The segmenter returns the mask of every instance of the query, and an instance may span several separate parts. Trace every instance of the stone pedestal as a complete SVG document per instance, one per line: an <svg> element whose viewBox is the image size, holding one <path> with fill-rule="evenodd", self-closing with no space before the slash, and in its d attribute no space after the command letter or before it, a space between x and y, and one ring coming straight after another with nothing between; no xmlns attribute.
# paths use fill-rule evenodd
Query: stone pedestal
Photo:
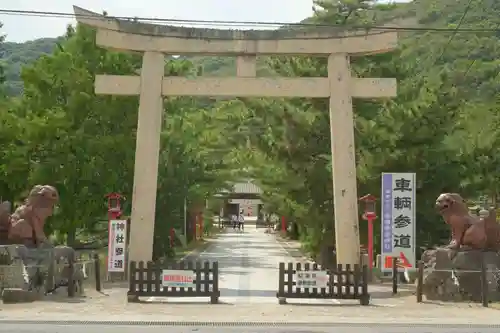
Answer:
<svg viewBox="0 0 500 333"><path fill-rule="evenodd" d="M40 294L36 292L29 291L18 288L5 288L2 292L2 300L4 304L27 303L34 302L40 298Z"/></svg>
<svg viewBox="0 0 500 333"><path fill-rule="evenodd" d="M487 292L489 301L496 301L500 300L499 275L500 277L500 256L497 252L474 250L464 251L460 251L450 260L450 250L443 248L428 250L423 253L422 258L425 267L423 285L423 292L427 299L432 300L455 301L480 301L482 296L481 267L484 264L486 268Z"/></svg>

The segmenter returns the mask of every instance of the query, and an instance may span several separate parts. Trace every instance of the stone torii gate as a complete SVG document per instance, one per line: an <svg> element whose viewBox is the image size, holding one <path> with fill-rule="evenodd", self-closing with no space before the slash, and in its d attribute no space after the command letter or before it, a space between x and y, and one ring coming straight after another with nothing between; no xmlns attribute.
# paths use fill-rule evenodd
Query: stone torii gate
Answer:
<svg viewBox="0 0 500 333"><path fill-rule="evenodd" d="M163 108L163 96L212 96L329 98L334 199L337 259L340 264L359 264L359 225L352 98L376 98L396 96L397 84L395 79L352 78L350 67L350 56L387 52L397 47L397 33L360 31L332 33L332 29L316 29L312 31L279 30L275 31L245 31L186 28L142 23L106 17L74 6L77 22L97 28L96 42L98 46L110 49L143 53L141 76L97 75L95 81L95 94L116 95L140 95L137 131L131 224L129 259L137 261L150 261L152 253L160 142ZM164 76L165 55L216 55L237 57L237 77L202 77L192 78ZM299 55L328 57L328 77L274 78L256 76L256 56Z"/></svg>

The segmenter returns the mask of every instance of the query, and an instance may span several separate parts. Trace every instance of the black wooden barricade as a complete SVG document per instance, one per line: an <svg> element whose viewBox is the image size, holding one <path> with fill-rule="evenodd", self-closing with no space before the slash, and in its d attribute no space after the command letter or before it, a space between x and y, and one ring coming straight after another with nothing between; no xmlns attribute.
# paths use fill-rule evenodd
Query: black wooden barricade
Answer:
<svg viewBox="0 0 500 333"><path fill-rule="evenodd" d="M220 296L219 285L219 276L218 261L211 264L207 261L203 262L198 261L194 262L183 262L164 265L149 262L145 265L143 261L138 262L132 261L130 265L130 269L129 290L127 296L129 302L138 302L140 297L209 297L212 304L217 304ZM194 287L162 287L162 274L164 269L169 270L178 270L193 271L195 278L193 281Z"/></svg>
<svg viewBox="0 0 500 333"><path fill-rule="evenodd" d="M303 268L301 263L296 263L295 268L293 263L279 263L279 285L277 295L280 304L286 304L286 298L297 298L330 299L359 300L361 305L369 305L370 300L370 296L368 292L368 285L369 271L367 266L354 265L352 270L351 265L347 264L344 270L343 265L339 264L335 269L323 269L317 264L305 263ZM327 288L319 288L312 286L297 286L294 276L297 272L301 272L314 274L314 271L320 271L324 270L328 272L328 281Z"/></svg>

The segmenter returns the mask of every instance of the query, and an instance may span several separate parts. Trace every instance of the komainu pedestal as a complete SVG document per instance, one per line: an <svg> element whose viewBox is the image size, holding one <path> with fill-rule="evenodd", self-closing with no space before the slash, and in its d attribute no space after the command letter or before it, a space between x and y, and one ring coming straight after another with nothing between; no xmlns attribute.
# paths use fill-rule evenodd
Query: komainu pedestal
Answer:
<svg viewBox="0 0 500 333"><path fill-rule="evenodd" d="M481 301L482 293L481 266L483 261L487 271L486 276L488 289L487 291L489 301L500 301L499 285L500 269L500 256L497 252L476 250L458 251L451 256L450 249L444 248L437 248L439 249L427 250L422 256L424 267L423 292L427 300L456 301Z"/></svg>

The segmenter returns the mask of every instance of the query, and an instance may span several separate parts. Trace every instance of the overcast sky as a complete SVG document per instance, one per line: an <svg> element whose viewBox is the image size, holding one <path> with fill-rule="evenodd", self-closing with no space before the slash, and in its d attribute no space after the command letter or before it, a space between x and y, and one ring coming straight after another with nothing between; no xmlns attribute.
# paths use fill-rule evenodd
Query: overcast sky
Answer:
<svg viewBox="0 0 500 333"><path fill-rule="evenodd" d="M289 22L297 22L311 15L312 11L312 0L75 0L71 1L65 0L17 0L13 1L1 0L0 9L30 10L72 13L72 4L100 13L105 10L112 16L150 17L176 19L243 21ZM63 34L66 26L73 21L66 18L56 18L7 15L0 13L0 20L4 25L2 32L7 35L7 41L22 42L44 37L55 37Z"/></svg>

